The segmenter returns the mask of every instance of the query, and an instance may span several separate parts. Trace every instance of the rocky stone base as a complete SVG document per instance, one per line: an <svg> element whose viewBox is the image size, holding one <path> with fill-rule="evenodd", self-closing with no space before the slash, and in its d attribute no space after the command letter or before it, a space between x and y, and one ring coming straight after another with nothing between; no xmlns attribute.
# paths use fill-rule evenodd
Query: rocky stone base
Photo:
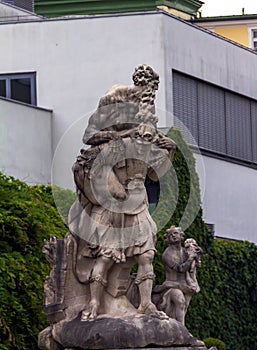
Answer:
<svg viewBox="0 0 257 350"><path fill-rule="evenodd" d="M207 350L203 342L199 341L189 333L187 329L179 322L173 319L162 320L144 315L138 315L134 316L128 316L123 318L103 316L95 318L95 320L81 321L79 317L71 321L62 321L42 331L39 336L39 348L43 350L73 350L96 349L131 349L144 348L144 350L153 348L179 350Z"/></svg>
<svg viewBox="0 0 257 350"><path fill-rule="evenodd" d="M132 348L122 349L125 350L208 350L206 347L202 346L201 347L197 346L191 346L189 347L164 347L160 348L156 347L152 348L138 348L130 349ZM71 348L67 348L64 350L77 350L79 349ZM216 346L214 349L213 346L210 350L217 350ZM118 349L107 349L110 350L120 350Z"/></svg>

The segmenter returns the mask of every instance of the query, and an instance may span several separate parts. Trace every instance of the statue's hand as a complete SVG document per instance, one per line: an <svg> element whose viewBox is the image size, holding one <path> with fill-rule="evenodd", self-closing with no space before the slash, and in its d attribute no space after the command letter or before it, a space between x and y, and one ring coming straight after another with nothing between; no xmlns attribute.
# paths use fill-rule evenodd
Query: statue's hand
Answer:
<svg viewBox="0 0 257 350"><path fill-rule="evenodd" d="M196 293L197 291L197 285L195 284L191 284L193 285L189 286L189 288L191 292Z"/></svg>
<svg viewBox="0 0 257 350"><path fill-rule="evenodd" d="M133 137L135 132L135 128L130 128L132 129L126 130L119 132L119 137L124 138L129 137Z"/></svg>
<svg viewBox="0 0 257 350"><path fill-rule="evenodd" d="M111 140L117 141L120 137L116 131L107 131L107 138Z"/></svg>
<svg viewBox="0 0 257 350"><path fill-rule="evenodd" d="M127 195L125 191L117 191L113 193L113 197L118 200L122 200L121 201L126 199L127 197Z"/></svg>
<svg viewBox="0 0 257 350"><path fill-rule="evenodd" d="M189 251L191 252L188 252L188 259L193 260L195 260L196 259L198 255L197 252L193 251Z"/></svg>
<svg viewBox="0 0 257 350"><path fill-rule="evenodd" d="M176 149L176 145L174 141L173 140L169 138L164 136L165 137L160 138L156 141L156 145L160 148L170 150L174 150Z"/></svg>
<svg viewBox="0 0 257 350"><path fill-rule="evenodd" d="M179 288L179 289L183 291L183 293L188 294L195 294L197 292L197 288L196 284L189 284L191 285L185 284L181 284Z"/></svg>

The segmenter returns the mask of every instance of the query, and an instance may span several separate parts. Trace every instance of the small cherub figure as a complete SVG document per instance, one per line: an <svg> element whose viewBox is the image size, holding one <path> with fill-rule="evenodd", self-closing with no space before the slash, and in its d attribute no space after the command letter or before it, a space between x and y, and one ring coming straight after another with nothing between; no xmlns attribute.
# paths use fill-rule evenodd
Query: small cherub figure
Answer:
<svg viewBox="0 0 257 350"><path fill-rule="evenodd" d="M184 231L179 227L172 226L165 231L165 236L168 246L163 253L162 258L165 269L166 278L162 285L156 286L153 291L152 298L153 301L159 310L163 311L170 317L175 319L185 325L185 316L192 296L200 291L200 290L196 277L196 268L200 266L201 260L202 249L199 247L194 239L187 239L183 247Z"/></svg>
<svg viewBox="0 0 257 350"><path fill-rule="evenodd" d="M200 288L196 278L196 269L201 266L201 261L203 252L201 248L193 238L189 238L184 242L184 246L188 255L188 258L192 261L190 269L186 273L186 281L188 285L194 288L196 293L200 292Z"/></svg>

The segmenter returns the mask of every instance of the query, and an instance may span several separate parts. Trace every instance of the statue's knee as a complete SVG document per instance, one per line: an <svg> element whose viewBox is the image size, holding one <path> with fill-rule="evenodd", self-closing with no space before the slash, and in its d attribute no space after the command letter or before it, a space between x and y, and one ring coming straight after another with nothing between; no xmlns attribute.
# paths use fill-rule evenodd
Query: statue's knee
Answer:
<svg viewBox="0 0 257 350"><path fill-rule="evenodd" d="M177 307L178 307L182 310L185 310L186 308L186 301L184 297L183 296L179 296L176 301Z"/></svg>
<svg viewBox="0 0 257 350"><path fill-rule="evenodd" d="M92 275L98 275L98 274L102 275L106 274L108 270L109 270L113 263L112 259L108 257L102 256L101 256L96 259L96 260L93 268Z"/></svg>
<svg viewBox="0 0 257 350"><path fill-rule="evenodd" d="M102 256L100 257L95 261L99 260L99 262L106 264L106 265L110 263L112 260L110 257Z"/></svg>
<svg viewBox="0 0 257 350"><path fill-rule="evenodd" d="M138 261L138 263L152 263L152 262L154 258L154 251L152 250L150 250L146 252L139 256Z"/></svg>

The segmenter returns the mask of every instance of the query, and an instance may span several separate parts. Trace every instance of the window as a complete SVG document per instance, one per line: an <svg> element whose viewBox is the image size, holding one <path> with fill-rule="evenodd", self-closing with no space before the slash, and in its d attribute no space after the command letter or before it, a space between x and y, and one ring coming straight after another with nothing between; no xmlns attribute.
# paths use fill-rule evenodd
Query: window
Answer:
<svg viewBox="0 0 257 350"><path fill-rule="evenodd" d="M193 144L191 138L193 137L200 149L210 154L228 157L232 160L253 164L257 164L257 101L192 77L173 70L173 88L174 114L178 119L175 123L182 131L188 143ZM191 135L187 132L190 131Z"/></svg>
<svg viewBox="0 0 257 350"><path fill-rule="evenodd" d="M249 47L255 51L257 51L257 28L255 27L253 27L249 26L248 29L248 35Z"/></svg>
<svg viewBox="0 0 257 350"><path fill-rule="evenodd" d="M10 74L0 75L0 96L4 97L25 103L29 104L36 105L36 73L21 73L19 74Z"/></svg>

